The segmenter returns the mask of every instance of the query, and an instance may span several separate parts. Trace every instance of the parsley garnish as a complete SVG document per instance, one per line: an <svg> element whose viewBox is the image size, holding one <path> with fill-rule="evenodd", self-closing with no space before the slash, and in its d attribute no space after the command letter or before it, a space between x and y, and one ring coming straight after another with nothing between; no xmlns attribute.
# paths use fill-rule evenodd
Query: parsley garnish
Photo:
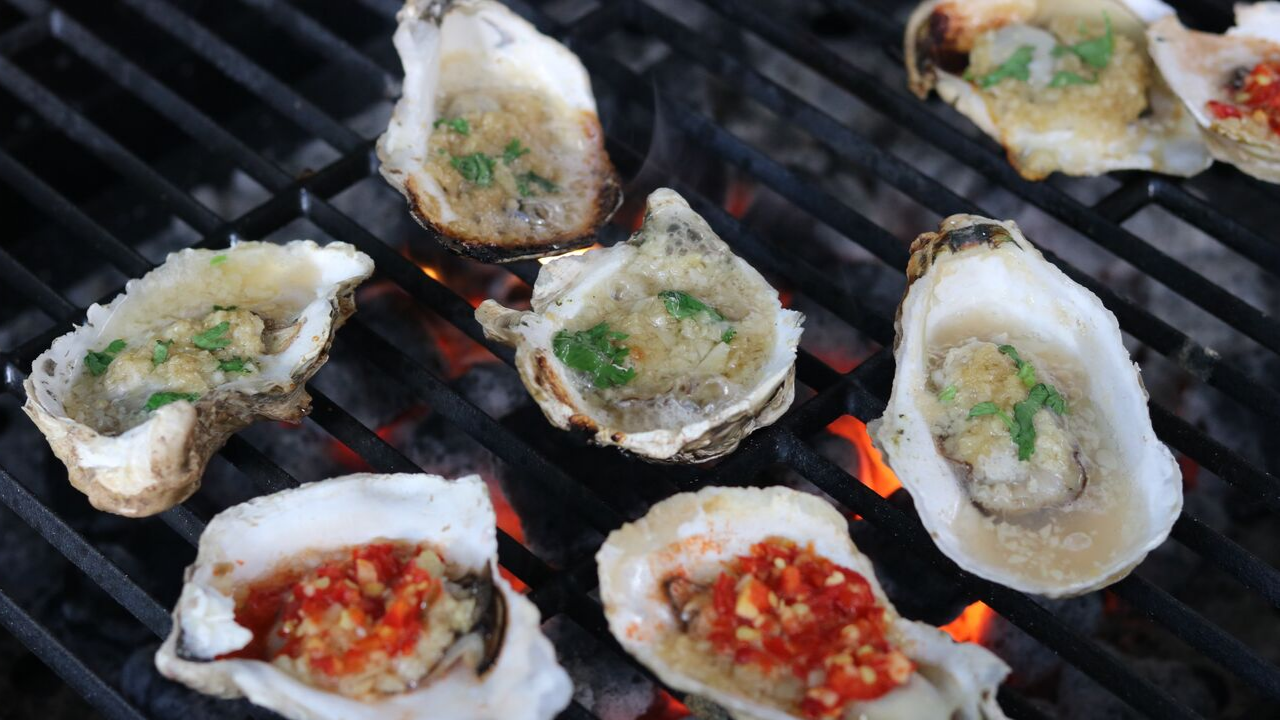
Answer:
<svg viewBox="0 0 1280 720"><path fill-rule="evenodd" d="M219 364L219 369L225 372L246 373L251 372L251 368L247 368L245 364L250 361L245 358L236 357L228 360L221 361Z"/></svg>
<svg viewBox="0 0 1280 720"><path fill-rule="evenodd" d="M1072 45L1058 45L1053 52L1055 58L1070 53L1080 58L1083 62L1097 70L1101 70L1107 66L1112 57L1114 49L1114 36L1111 22L1108 14L1104 13L1105 31L1103 35L1078 42ZM1082 35L1086 33L1086 28L1082 22L1080 26L1080 31Z"/></svg>
<svg viewBox="0 0 1280 720"><path fill-rule="evenodd" d="M558 192L559 188L553 182L531 171L516 176L517 189L521 197L527 197L533 194L533 190L530 184L535 184L541 188L544 192L553 193Z"/></svg>
<svg viewBox="0 0 1280 720"><path fill-rule="evenodd" d="M991 72L979 77L975 76L969 70L964 74L965 79L976 83L984 89L991 87L1009 78L1026 82L1030 76L1029 66L1034 54L1034 45L1024 45L1017 48L1014 53Z"/></svg>
<svg viewBox="0 0 1280 720"><path fill-rule="evenodd" d="M636 375L635 368L621 365L631 350L616 343L627 338L627 334L610 330L605 321L588 330L574 332L560 331L553 337L553 350L557 358L569 367L589 374L595 387L600 389L626 384Z"/></svg>
<svg viewBox="0 0 1280 720"><path fill-rule="evenodd" d="M974 418L989 415L996 415L1004 423L1011 433L1015 431L1014 423L1004 411L998 408L994 402L988 401L974 405L968 414L968 418Z"/></svg>
<svg viewBox="0 0 1280 720"><path fill-rule="evenodd" d="M151 357L153 367L163 363L169 358L169 348L174 341L172 340L156 340Z"/></svg>
<svg viewBox="0 0 1280 720"><path fill-rule="evenodd" d="M230 322L224 321L203 332L193 336L192 341L197 348L213 351L228 346L231 342L230 338L224 337L230 327Z"/></svg>
<svg viewBox="0 0 1280 720"><path fill-rule="evenodd" d="M494 159L480 152L476 152L469 155L452 157L450 163L466 180L480 187L489 187L493 181Z"/></svg>
<svg viewBox="0 0 1280 720"><path fill-rule="evenodd" d="M210 259L210 265L215 266L219 265L227 261L228 256L224 254L220 254L215 256Z"/></svg>
<svg viewBox="0 0 1280 720"><path fill-rule="evenodd" d="M1029 363L1022 360L1017 350L1013 346L1005 344L998 347L999 352L1008 355L1015 363L1017 370L1017 376L1023 382L1026 387L1031 388L1036 384L1036 374L1033 366Z"/></svg>
<svg viewBox="0 0 1280 720"><path fill-rule="evenodd" d="M186 393L165 391L152 394L148 399L144 407L144 411L153 411L165 405L178 401L185 401L192 402L196 401L200 396L196 393Z"/></svg>
<svg viewBox="0 0 1280 720"><path fill-rule="evenodd" d="M716 309L707 305L695 297L682 291L667 290L659 293L659 296L663 301L668 312L676 319L685 319L693 316L701 312L706 312L709 318L714 321L724 321L725 317Z"/></svg>
<svg viewBox="0 0 1280 720"><path fill-rule="evenodd" d="M530 152L529 148L523 146L521 142L518 138L512 138L509 143L505 146L503 153L503 163L509 165L517 159Z"/></svg>
<svg viewBox="0 0 1280 720"><path fill-rule="evenodd" d="M992 402L979 403L971 409L968 417L973 418L988 415L997 415L1009 430L1011 438L1018 448L1018 457L1020 461L1027 461L1034 454L1037 435L1033 420L1036 413L1043 407L1048 407L1059 415L1067 412L1065 400L1053 386L1038 382L1030 391L1026 399L1015 404L1012 419Z"/></svg>
<svg viewBox="0 0 1280 720"><path fill-rule="evenodd" d="M224 306L214 304L213 307L213 311L234 311L238 309L238 306L234 305Z"/></svg>
<svg viewBox="0 0 1280 720"><path fill-rule="evenodd" d="M939 401L944 404L950 403L955 399L958 389L956 385L952 384L943 389L937 396Z"/></svg>
<svg viewBox="0 0 1280 720"><path fill-rule="evenodd" d="M101 352L89 351L86 355L84 361L92 376L100 376L105 373L108 367L118 354L125 349L126 343L121 339L115 339Z"/></svg>
<svg viewBox="0 0 1280 720"><path fill-rule="evenodd" d="M454 132L464 136L469 135L470 128L469 123L465 118L458 117L450 120L442 118L434 121L433 125L433 129L437 129L443 126L447 127Z"/></svg>
<svg viewBox="0 0 1280 720"><path fill-rule="evenodd" d="M1073 72L1067 71L1057 71L1053 77L1048 87L1059 88L1074 85L1089 84L1093 84L1097 82L1097 78L1087 78Z"/></svg>
<svg viewBox="0 0 1280 720"><path fill-rule="evenodd" d="M737 334L736 328L730 327L725 329L721 336L721 342L729 345Z"/></svg>

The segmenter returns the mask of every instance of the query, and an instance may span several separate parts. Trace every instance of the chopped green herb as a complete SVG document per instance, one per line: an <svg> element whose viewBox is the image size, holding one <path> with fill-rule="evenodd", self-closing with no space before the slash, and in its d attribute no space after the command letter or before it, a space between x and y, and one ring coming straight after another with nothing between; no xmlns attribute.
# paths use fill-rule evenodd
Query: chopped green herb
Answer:
<svg viewBox="0 0 1280 720"><path fill-rule="evenodd" d="M480 187L489 187L493 181L494 159L483 153L476 152L469 155L451 157L450 164L462 175L464 179Z"/></svg>
<svg viewBox="0 0 1280 720"><path fill-rule="evenodd" d="M105 373L108 367L118 354L126 348L126 342L121 339L115 339L101 352L89 351L86 355L84 361L91 374L96 377Z"/></svg>
<svg viewBox="0 0 1280 720"><path fill-rule="evenodd" d="M169 348L174 341L172 340L156 340L152 354L152 361L153 367L164 363L169 358Z"/></svg>
<svg viewBox="0 0 1280 720"><path fill-rule="evenodd" d="M236 357L228 360L221 361L219 364L219 369L225 372L248 373L252 371L251 368L245 367L249 360L245 358Z"/></svg>
<svg viewBox="0 0 1280 720"><path fill-rule="evenodd" d="M539 186L544 192L553 193L558 192L559 188L553 182L531 171L516 176L517 189L521 197L528 197L533 194L532 184Z"/></svg>
<svg viewBox="0 0 1280 720"><path fill-rule="evenodd" d="M464 136L469 135L470 129L469 122L464 118L447 119L442 118L434 121L433 125L433 129L437 129L444 126L457 133Z"/></svg>
<svg viewBox="0 0 1280 720"><path fill-rule="evenodd" d="M736 328L730 327L725 329L721 336L721 343L730 344L737 334Z"/></svg>
<svg viewBox="0 0 1280 720"><path fill-rule="evenodd" d="M512 138L509 143L505 146L503 153L503 163L509 165L517 159L530 152L529 148L523 146L521 142L518 138Z"/></svg>
<svg viewBox="0 0 1280 720"><path fill-rule="evenodd" d="M201 349L213 351L228 346L231 342L230 338L224 337L230 328L230 322L224 321L203 332L193 336L192 341L195 346Z"/></svg>
<svg viewBox="0 0 1280 720"><path fill-rule="evenodd" d="M1006 79L1013 79L1026 82L1030 76L1029 66L1034 56L1034 45L1024 45L1017 48L1014 53L991 72L981 76L976 76L968 71L964 74L965 79L976 83L984 89L994 86Z"/></svg>
<svg viewBox="0 0 1280 720"><path fill-rule="evenodd" d="M1047 392L1047 396L1044 402L1045 406L1049 408L1059 415L1067 414L1068 410L1065 399L1059 393L1052 385L1045 385Z"/></svg>
<svg viewBox="0 0 1280 720"><path fill-rule="evenodd" d="M1034 416L1042 407L1047 407L1059 414L1066 413L1066 402L1054 387L1043 383L1039 383L1031 388L1027 398L1014 405L1012 420L992 402L979 403L972 408L969 414L970 418L992 415L998 415L1010 432L1011 438L1018 448L1018 457L1020 461L1027 461L1034 454L1037 434L1034 424Z"/></svg>
<svg viewBox="0 0 1280 720"><path fill-rule="evenodd" d="M216 266L227 262L228 256L224 254L220 254L215 256L210 259L210 266Z"/></svg>
<svg viewBox="0 0 1280 720"><path fill-rule="evenodd" d="M1007 414L997 406L994 402L988 401L974 405L968 414L968 418L973 418L991 415L996 415L1004 423L1011 433L1015 430L1014 424Z"/></svg>
<svg viewBox="0 0 1280 720"><path fill-rule="evenodd" d="M165 405L178 401L195 402L200 396L196 393L186 393L165 391L152 394L148 399L144 407L144 411L153 411Z"/></svg>
<svg viewBox="0 0 1280 720"><path fill-rule="evenodd" d="M1092 78L1087 78L1073 72L1067 71L1057 71L1049 84L1050 87L1057 88L1065 87L1074 85L1093 84L1097 82L1096 77Z"/></svg>
<svg viewBox="0 0 1280 720"><path fill-rule="evenodd" d="M1088 65L1098 70L1105 68L1111 60L1114 49L1114 37L1112 25L1108 14L1104 13L1105 33L1102 35L1078 42L1072 45L1058 45L1053 52L1054 56L1059 57L1069 53L1075 55ZM1080 31L1083 36L1087 30L1082 21Z"/></svg>
<svg viewBox="0 0 1280 720"><path fill-rule="evenodd" d="M1031 388L1036 384L1036 375L1034 367L1029 363L1021 359L1017 350L1012 345L1000 345L998 349L1001 353L1008 355L1015 363L1017 370L1017 376L1023 382L1026 387Z"/></svg>
<svg viewBox="0 0 1280 720"><path fill-rule="evenodd" d="M213 307L213 311L234 311L238 309L238 306L234 305L224 306L214 304Z"/></svg>
<svg viewBox="0 0 1280 720"><path fill-rule="evenodd" d="M636 369L622 364L631 350L616 343L627 338L627 334L610 330L607 323L603 322L588 330L574 332L560 331L553 337L553 348L555 356L569 367L589 374L595 387L602 389L625 384L635 377Z"/></svg>
<svg viewBox="0 0 1280 720"><path fill-rule="evenodd" d="M943 389L937 396L939 401L944 404L948 404L954 400L958 391L957 385L952 384Z"/></svg>
<svg viewBox="0 0 1280 720"><path fill-rule="evenodd" d="M716 309L707 305L695 297L682 291L667 290L659 293L659 296L663 301L668 312L677 319L685 319L696 315L701 312L705 312L712 321L724 321L725 317Z"/></svg>

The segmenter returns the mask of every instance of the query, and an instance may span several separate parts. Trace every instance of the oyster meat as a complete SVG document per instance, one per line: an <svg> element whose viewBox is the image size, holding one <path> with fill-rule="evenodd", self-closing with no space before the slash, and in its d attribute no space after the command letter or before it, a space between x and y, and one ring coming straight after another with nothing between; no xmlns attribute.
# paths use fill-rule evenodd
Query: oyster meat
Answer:
<svg viewBox="0 0 1280 720"><path fill-rule="evenodd" d="M295 241L284 245L245 241L225 250L185 250L172 254L162 266L127 284L125 292L107 305L89 307L86 324L61 337L36 359L24 386L27 398L24 408L68 469L70 482L97 508L126 516L146 516L167 510L197 491L207 461L233 433L258 419L300 421L311 401L303 385L324 364L335 331L354 311L354 289L373 272L373 261L347 244Z"/></svg>
<svg viewBox="0 0 1280 720"><path fill-rule="evenodd" d="M573 687L540 627L539 611L497 573L495 517L484 481L473 475L450 481L434 475L359 475L336 478L252 500L220 513L207 525L175 611L172 631L155 656L160 673L202 692L224 698L244 697L294 720L431 719L470 720L550 720L569 703Z"/></svg>
<svg viewBox="0 0 1280 720"><path fill-rule="evenodd" d="M912 246L907 292L899 308L894 353L897 365L892 394L883 418L870 424L872 437L915 502L921 520L941 550L966 570L1019 590L1054 597L1078 595L1120 580L1167 536L1182 507L1181 474L1169 450L1154 435L1139 373L1126 352L1116 319L1095 296L1049 264L1013 223L959 214L943 221L939 232L922 234Z"/></svg>
<svg viewBox="0 0 1280 720"><path fill-rule="evenodd" d="M668 685L711 701L739 720L858 718L866 720L914 720L926 717L971 720L1004 718L994 694L1010 668L981 646L957 643L936 627L900 618L880 587L870 561L851 542L845 517L816 496L781 487L763 489L711 487L675 496L654 505L644 517L611 533L597 555L601 598L611 631L624 648Z"/></svg>
<svg viewBox="0 0 1280 720"><path fill-rule="evenodd" d="M606 152L588 75L576 55L495 0L409 0L399 12L394 42L404 67L403 94L377 147L383 177L406 196L412 214L423 226L438 233L451 250L488 262L501 262L547 255L591 244L596 230L610 218L622 201L619 179Z"/></svg>
<svg viewBox="0 0 1280 720"><path fill-rule="evenodd" d="M906 28L905 51L910 87L923 99L932 90L1006 148L1010 163L1027 179L1040 180L1057 170L1069 175L1095 175L1114 170L1141 169L1188 177L1202 171L1212 162L1193 120L1152 67L1146 49L1145 24L1173 11L1157 0L928 0L915 9Z"/></svg>
<svg viewBox="0 0 1280 720"><path fill-rule="evenodd" d="M489 299L475 312L488 337L516 347L516 365L527 388L555 427L583 429L599 444L615 445L652 461L696 463L731 452L747 434L778 419L794 398L794 363L803 315L782 308L777 293L762 276L734 253L674 190L660 189L649 196L643 225L626 243L556 260L543 266L534 288L530 312L507 309Z"/></svg>
<svg viewBox="0 0 1280 720"><path fill-rule="evenodd" d="M1152 57L1167 81L1195 118L1214 158L1234 165L1247 174L1271 182L1280 182L1280 2L1236 4L1236 24L1223 35L1192 31L1182 26L1175 16L1166 17L1149 28L1148 34Z"/></svg>

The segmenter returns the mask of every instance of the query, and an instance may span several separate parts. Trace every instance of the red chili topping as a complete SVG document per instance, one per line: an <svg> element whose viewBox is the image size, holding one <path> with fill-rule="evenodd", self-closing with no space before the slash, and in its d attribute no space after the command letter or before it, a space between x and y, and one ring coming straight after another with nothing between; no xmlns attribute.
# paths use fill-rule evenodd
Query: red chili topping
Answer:
<svg viewBox="0 0 1280 720"><path fill-rule="evenodd" d="M1227 103L1214 100L1207 103L1208 110L1218 119L1251 117L1258 121L1267 123L1274 133L1280 134L1280 61L1266 61L1258 64L1246 75L1231 84L1228 88L1231 102Z"/></svg>
<svg viewBox="0 0 1280 720"><path fill-rule="evenodd" d="M790 541L772 538L752 546L750 555L740 556L727 565L712 587L714 614L708 638L719 652L732 655L736 663L751 663L767 672L783 668L807 684L806 695L799 708L807 718L831 718L840 715L847 702L878 698L907 681L916 666L886 639L885 609L878 605L867 580L855 571L837 565L815 554L811 546L802 549Z"/></svg>
<svg viewBox="0 0 1280 720"><path fill-rule="evenodd" d="M270 661L279 657L306 658L310 667L331 677L362 671L373 652L380 651L389 657L410 654L424 629L426 609L439 594L443 584L416 560L421 556L417 547L380 543L353 548L348 558L326 563L298 577L268 580L251 587L246 597L236 605L236 622L254 632L251 645L226 656Z"/></svg>

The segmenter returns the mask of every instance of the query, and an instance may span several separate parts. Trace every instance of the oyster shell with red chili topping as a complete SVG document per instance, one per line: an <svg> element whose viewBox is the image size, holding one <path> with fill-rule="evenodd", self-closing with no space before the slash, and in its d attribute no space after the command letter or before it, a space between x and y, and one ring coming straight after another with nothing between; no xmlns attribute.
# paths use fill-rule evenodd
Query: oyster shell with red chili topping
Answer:
<svg viewBox="0 0 1280 720"><path fill-rule="evenodd" d="M611 632L627 650L670 686L711 701L739 720L811 720L819 717L989 719L1004 718L994 694L1010 668L988 651L977 645L956 643L938 628L900 618L878 584L871 562L851 543L846 518L819 497L781 487L763 489L711 487L694 493L680 494L654 505L644 517L611 533L597 555L601 596ZM774 551L770 547L789 548L803 559L790 566L781 556L754 567L753 574L733 575L728 569L745 558ZM806 657L813 667L787 664L790 656L812 655L811 643L825 643L820 657ZM820 604L823 593L843 592L833 604ZM802 647L790 642L790 634L805 633ZM819 563L821 579L803 579ZM818 637L809 637L827 625L835 629Z"/></svg>
<svg viewBox="0 0 1280 720"><path fill-rule="evenodd" d="M541 634L538 609L497 573L495 516L484 481L473 475L450 481L435 475L357 475L331 479L252 500L219 513L207 526L173 614L173 629L155 657L160 673L205 693L225 698L243 697L294 720L435 720L550 720L568 704L573 690L549 640ZM409 559L399 576L383 567L366 548L406 547ZM254 590L280 588L279 609L268 604L265 623ZM345 577L325 560L354 558L354 576ZM460 611L442 618L435 610L447 600ZM430 592L408 601L405 594L430 583ZM419 619L420 629L405 636L406 617ZM355 597L327 595L341 584ZM359 678L358 684L342 683L344 675ZM435 624L448 622L449 632L441 633ZM370 648L368 641L391 638Z"/></svg>

